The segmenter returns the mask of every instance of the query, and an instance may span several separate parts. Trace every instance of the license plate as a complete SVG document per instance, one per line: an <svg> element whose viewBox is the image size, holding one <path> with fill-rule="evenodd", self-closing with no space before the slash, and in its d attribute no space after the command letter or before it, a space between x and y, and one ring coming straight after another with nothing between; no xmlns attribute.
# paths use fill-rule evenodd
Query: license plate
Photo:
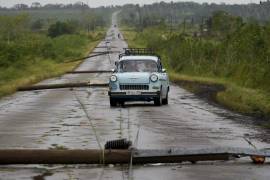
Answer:
<svg viewBox="0 0 270 180"><path fill-rule="evenodd" d="M141 95L141 92L139 91L126 91L126 95Z"/></svg>

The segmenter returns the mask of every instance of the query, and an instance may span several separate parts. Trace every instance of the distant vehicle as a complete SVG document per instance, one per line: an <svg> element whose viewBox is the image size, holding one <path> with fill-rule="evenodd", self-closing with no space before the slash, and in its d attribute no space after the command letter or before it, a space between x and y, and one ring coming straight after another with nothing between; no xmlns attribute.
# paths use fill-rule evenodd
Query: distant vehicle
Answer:
<svg viewBox="0 0 270 180"><path fill-rule="evenodd" d="M109 85L109 89L110 105L115 107L118 103L123 104L127 101L154 101L155 105L159 106L163 104L168 104L168 94L170 89L169 84L169 79L165 69L163 69L160 57L155 54L151 49L139 48L126 48L124 53L119 55L119 61L115 63L117 67L113 70L114 72L110 78Z"/></svg>

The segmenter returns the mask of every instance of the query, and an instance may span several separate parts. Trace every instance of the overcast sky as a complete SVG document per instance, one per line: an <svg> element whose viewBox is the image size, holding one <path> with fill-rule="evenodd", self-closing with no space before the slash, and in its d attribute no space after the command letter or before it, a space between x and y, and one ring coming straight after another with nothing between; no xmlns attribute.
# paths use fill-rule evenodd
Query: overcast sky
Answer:
<svg viewBox="0 0 270 180"><path fill-rule="evenodd" d="M122 5L128 3L134 3L143 4L147 1L147 3L160 2L160 0L80 0L81 1L86 3L88 2L90 7L104 6L113 5ZM0 6L10 7L14 5L14 4L21 3L30 4L33 2L40 2L41 4L54 3L63 3L65 4L77 2L78 0L0 0ZM254 2L252 3L257 3L260 1L258 0L193 0L193 1L201 3L204 2L213 3L220 3L225 2L223 3L233 4L237 3L238 4ZM169 3L171 0L162 0ZM182 0L174 0L173 0L174 2L178 2ZM189 1L187 0L183 0L184 1Z"/></svg>

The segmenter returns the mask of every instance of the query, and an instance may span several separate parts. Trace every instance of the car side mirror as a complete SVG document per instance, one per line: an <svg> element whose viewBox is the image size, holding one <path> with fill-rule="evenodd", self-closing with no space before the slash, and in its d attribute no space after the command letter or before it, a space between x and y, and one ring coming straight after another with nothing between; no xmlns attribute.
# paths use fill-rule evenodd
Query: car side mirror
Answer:
<svg viewBox="0 0 270 180"><path fill-rule="evenodd" d="M162 73L166 73L166 69L163 68L162 71Z"/></svg>
<svg viewBox="0 0 270 180"><path fill-rule="evenodd" d="M113 73L116 72L116 69L111 69L111 70Z"/></svg>

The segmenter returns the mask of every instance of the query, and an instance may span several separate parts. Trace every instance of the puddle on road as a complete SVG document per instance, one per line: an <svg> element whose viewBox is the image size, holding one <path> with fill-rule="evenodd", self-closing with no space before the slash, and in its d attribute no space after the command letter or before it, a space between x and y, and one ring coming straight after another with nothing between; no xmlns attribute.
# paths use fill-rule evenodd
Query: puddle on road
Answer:
<svg viewBox="0 0 270 180"><path fill-rule="evenodd" d="M46 177L51 176L54 174L48 171L47 171L45 172L41 175L34 176L33 179L34 180L45 180Z"/></svg>

